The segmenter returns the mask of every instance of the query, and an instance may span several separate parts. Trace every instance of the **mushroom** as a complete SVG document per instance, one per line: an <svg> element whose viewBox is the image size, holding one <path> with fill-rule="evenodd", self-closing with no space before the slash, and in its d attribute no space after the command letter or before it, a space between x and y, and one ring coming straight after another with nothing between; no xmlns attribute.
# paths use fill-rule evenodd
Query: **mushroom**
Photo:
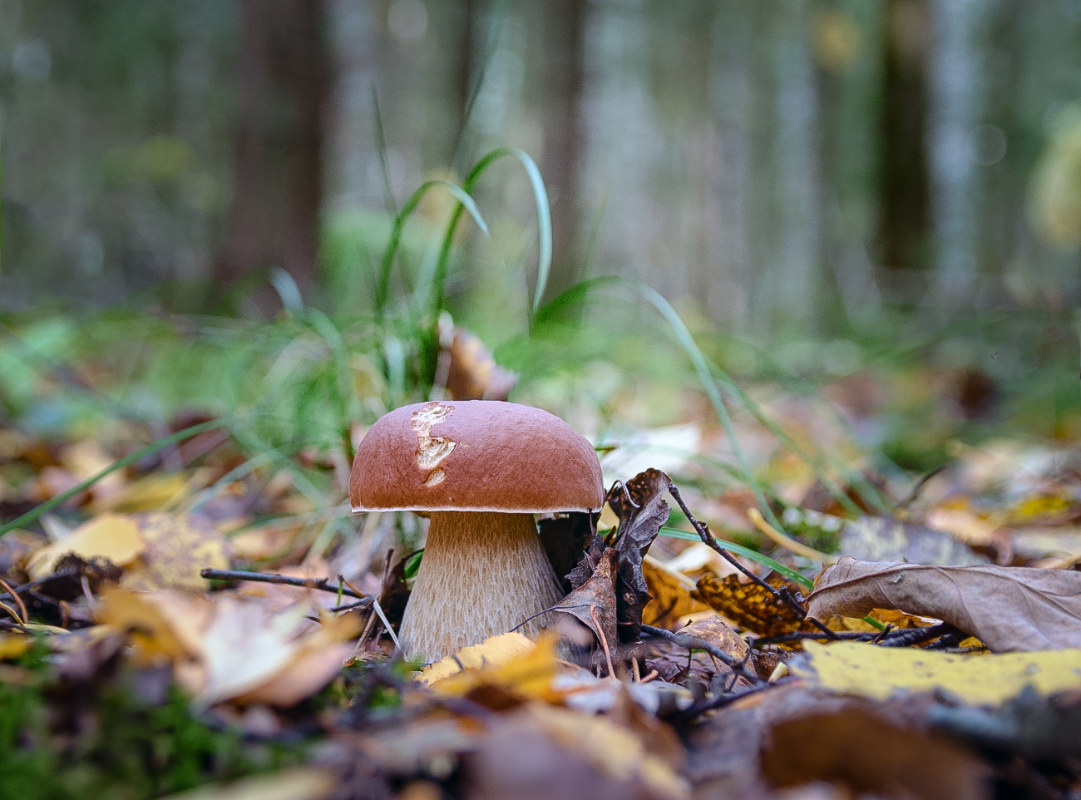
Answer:
<svg viewBox="0 0 1081 800"><path fill-rule="evenodd" d="M380 418L360 442L349 481L352 511L426 511L431 517L424 555L398 636L406 657L438 660L464 647L505 632L558 602L562 595L558 580L540 542L533 514L543 512L596 511L605 500L600 466L592 445L558 417L539 409L512 403L479 400L432 402L401 407ZM535 636L544 628L546 614L521 627L526 636Z"/></svg>

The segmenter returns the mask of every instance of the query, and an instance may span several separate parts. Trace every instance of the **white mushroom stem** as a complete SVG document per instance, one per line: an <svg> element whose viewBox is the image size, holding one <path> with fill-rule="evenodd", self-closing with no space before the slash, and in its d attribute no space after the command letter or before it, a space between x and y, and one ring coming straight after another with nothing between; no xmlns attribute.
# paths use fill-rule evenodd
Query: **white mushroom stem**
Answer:
<svg viewBox="0 0 1081 800"><path fill-rule="evenodd" d="M429 531L422 561L398 636L407 659L420 656L433 661L451 655L461 648L509 631L536 613L557 604L562 594L555 574L539 540L533 515L485 512L432 512ZM518 630L533 638L548 624L546 613Z"/></svg>

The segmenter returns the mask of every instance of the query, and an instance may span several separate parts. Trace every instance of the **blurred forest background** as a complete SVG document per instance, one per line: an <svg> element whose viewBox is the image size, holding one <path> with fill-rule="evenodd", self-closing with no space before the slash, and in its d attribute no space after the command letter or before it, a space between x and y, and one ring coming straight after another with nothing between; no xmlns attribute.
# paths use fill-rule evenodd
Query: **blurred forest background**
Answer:
<svg viewBox="0 0 1081 800"><path fill-rule="evenodd" d="M555 259L546 298L589 276L620 275L641 280L671 300L693 329L788 343L776 356L797 369L813 363L844 375L860 365L865 340L913 338L962 320L978 319L976 338L944 355L947 367L975 368L995 379L1046 358L1071 366L1054 394L1077 404L1077 308L1081 300L1081 0L778 0L774 2L607 0L533 3L493 0L110 0L0 0L0 110L3 247L0 305L8 313L43 307L73 311L115 306L272 315L280 300L265 288L271 268L284 267L308 302L335 314L371 309L370 267L380 260L396 208L427 177L461 179L479 156L496 146L517 146L537 160L552 202ZM493 345L520 327L527 300L522 278L536 272L536 213L528 179L511 165L482 180L477 197L492 236L467 238L446 287L450 309ZM406 243L417 257L453 208L433 192L408 225Z"/></svg>

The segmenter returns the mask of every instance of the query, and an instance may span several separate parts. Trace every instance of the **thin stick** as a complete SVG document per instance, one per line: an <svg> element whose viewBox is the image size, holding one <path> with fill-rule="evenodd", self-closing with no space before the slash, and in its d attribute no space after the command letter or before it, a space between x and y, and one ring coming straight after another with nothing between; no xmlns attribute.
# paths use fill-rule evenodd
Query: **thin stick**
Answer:
<svg viewBox="0 0 1081 800"><path fill-rule="evenodd" d="M609 673L609 678L615 678L615 675L608 644L601 625L596 614L596 605L590 604L590 615L603 648Z"/></svg>
<svg viewBox="0 0 1081 800"><path fill-rule="evenodd" d="M390 624L376 596L372 594L371 598L373 608L393 641L398 652L402 650L399 640L393 628ZM358 590L349 581L345 580L343 575L339 573L337 577L338 581L354 593L359 595Z"/></svg>
<svg viewBox="0 0 1081 800"><path fill-rule="evenodd" d="M806 609L791 594L787 587L778 588L771 585L747 568L737 559L718 545L716 540L705 523L701 523L693 516L683 500L676 486L670 480L667 488L703 542L755 583L768 592L776 599L786 603L798 616L801 620L807 620L832 639L834 633L822 622L814 618L808 617Z"/></svg>
<svg viewBox="0 0 1081 800"><path fill-rule="evenodd" d="M674 723L686 722L707 711L720 708L752 695L774 688L775 684L760 682L759 684L743 691L738 693L722 694L693 705L668 717L668 721Z"/></svg>
<svg viewBox="0 0 1081 800"><path fill-rule="evenodd" d="M776 529L767 522L757 508L749 508L745 513L757 529L778 545L798 555L813 561L833 565L839 560L838 556L823 553L799 542Z"/></svg>
<svg viewBox="0 0 1081 800"><path fill-rule="evenodd" d="M647 625L642 625L641 631L648 635L667 640L690 651L697 650L702 650L718 659L729 667L732 671L755 685L762 683L760 678L746 669L745 662L731 655L720 648L703 639L686 634L675 633L668 630Z"/></svg>
<svg viewBox="0 0 1081 800"><path fill-rule="evenodd" d="M0 584L10 595L18 606L21 612L23 625L29 622L29 616L25 605L16 591L11 587L9 583L2 579L0 579Z"/></svg>
<svg viewBox="0 0 1081 800"><path fill-rule="evenodd" d="M373 595L364 595L351 588L347 589L340 589L327 578L299 578L277 574L272 574L233 570L218 570L209 568L201 570L200 574L204 579L214 580L256 582L292 586L317 590L346 595L365 601L373 599Z"/></svg>
<svg viewBox="0 0 1081 800"><path fill-rule="evenodd" d="M26 625L26 620L21 618L16 610L5 604L0 601L0 609L6 612L20 625Z"/></svg>

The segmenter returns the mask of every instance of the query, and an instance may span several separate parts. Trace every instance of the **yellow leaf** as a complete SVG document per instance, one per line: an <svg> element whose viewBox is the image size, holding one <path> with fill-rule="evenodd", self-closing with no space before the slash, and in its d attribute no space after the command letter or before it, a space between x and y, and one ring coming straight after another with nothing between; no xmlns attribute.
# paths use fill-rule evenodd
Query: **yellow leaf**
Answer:
<svg viewBox="0 0 1081 800"><path fill-rule="evenodd" d="M486 665L499 666L533 650L536 644L521 633L511 632L490 638L479 644L465 647L452 657L447 657L426 668L417 675L416 680L430 686L463 670L478 669Z"/></svg>
<svg viewBox="0 0 1081 800"><path fill-rule="evenodd" d="M651 558L647 553L642 565L642 571L650 593L654 597L644 606L642 622L647 625L663 627L678 627L687 615L710 609L707 605L691 597L690 591L695 588L695 581L667 568L664 564Z"/></svg>
<svg viewBox="0 0 1081 800"><path fill-rule="evenodd" d="M556 699L556 695L551 691L551 683L556 674L558 668L555 650L557 639L553 636L542 636L529 651L512 658L499 665L488 665L478 670L471 670L448 677L431 686L437 693L448 696L463 696L480 687L498 687L520 698L531 698Z"/></svg>
<svg viewBox="0 0 1081 800"><path fill-rule="evenodd" d="M208 586L200 574L202 568L226 569L230 566L225 537L208 521L195 515L169 514L155 512L138 515L132 518L146 544L143 554L130 569L126 570L121 582L125 588L146 591L165 589L205 590Z"/></svg>
<svg viewBox="0 0 1081 800"><path fill-rule="evenodd" d="M963 656L916 649L886 648L860 643L844 642L826 645L810 641L803 643L808 661L789 665L794 673L817 685L835 692L885 700L898 692L919 693L940 690L948 692L964 702L975 705L998 705L1016 696L1030 684L1041 696L1081 688L1081 650L1076 649L993 655Z"/></svg>
<svg viewBox="0 0 1081 800"><path fill-rule="evenodd" d="M42 548L30 559L27 570L31 578L36 580L51 574L56 564L65 554L73 553L85 559L100 557L106 558L114 564L122 566L133 562L144 549L145 543L134 521L127 517L113 514L104 514L92 519L75 529L70 537Z"/></svg>
<svg viewBox="0 0 1081 800"><path fill-rule="evenodd" d="M0 634L0 661L18 657L28 650L32 641L30 637L26 636Z"/></svg>
<svg viewBox="0 0 1081 800"><path fill-rule="evenodd" d="M159 609L147 602L138 594L121 589L113 589L105 593L96 614L98 621L117 630L129 632L132 641L140 660L145 663L183 658L187 652L166 618Z"/></svg>
<svg viewBox="0 0 1081 800"><path fill-rule="evenodd" d="M178 498L182 493L186 495L204 481L198 481L200 474L191 475L181 472L172 473L152 473L130 484L117 493L100 502L95 503L94 509L129 512L154 511L159 510Z"/></svg>

